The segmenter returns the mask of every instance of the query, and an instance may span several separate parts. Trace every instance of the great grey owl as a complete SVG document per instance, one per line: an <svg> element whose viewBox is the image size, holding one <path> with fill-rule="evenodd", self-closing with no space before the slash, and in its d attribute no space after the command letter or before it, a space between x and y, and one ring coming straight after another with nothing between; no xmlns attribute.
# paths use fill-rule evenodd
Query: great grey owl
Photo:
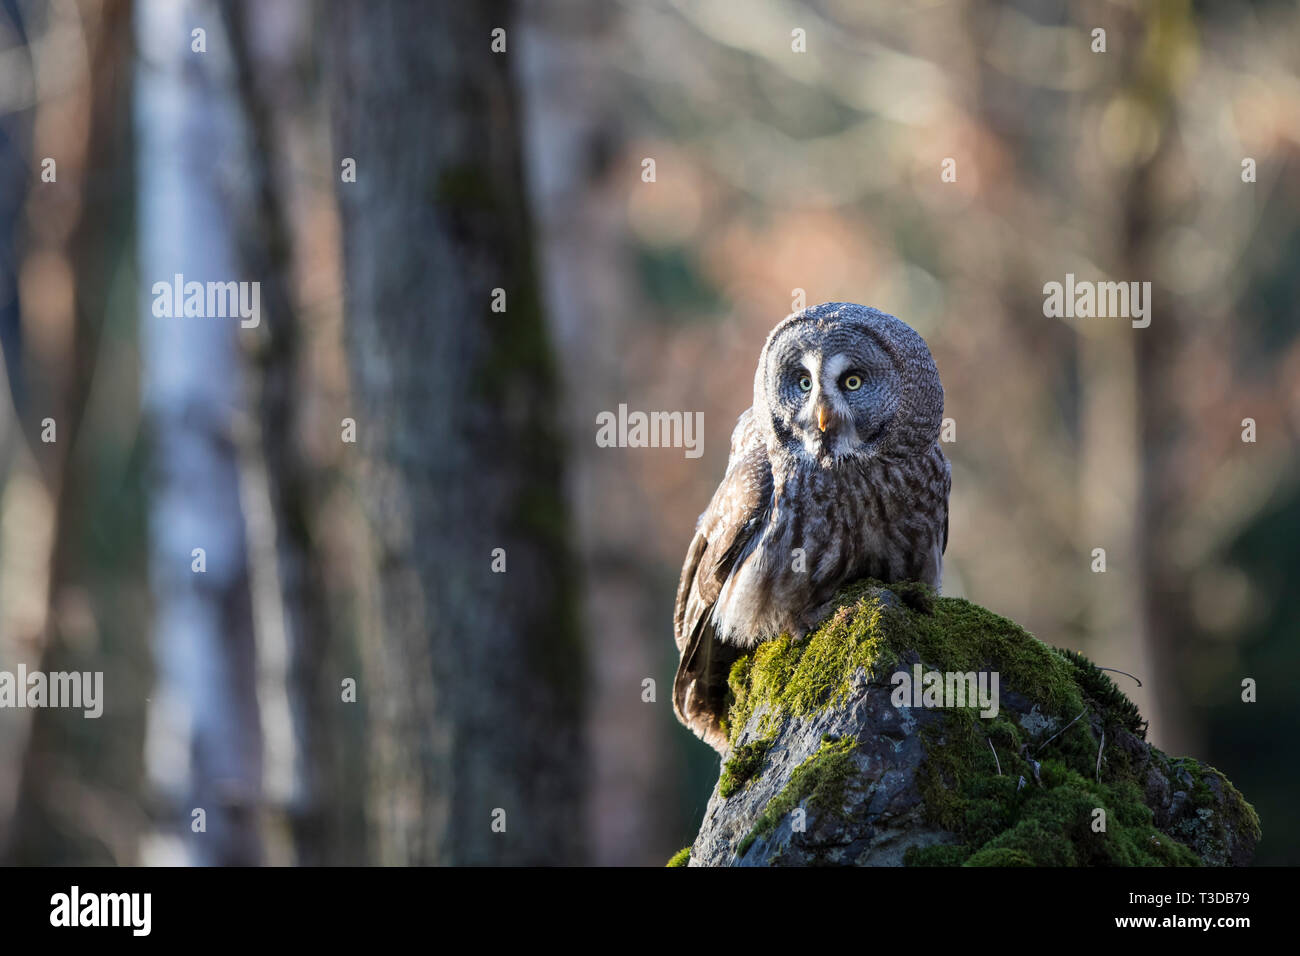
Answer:
<svg viewBox="0 0 1300 956"><path fill-rule="evenodd" d="M826 616L835 593L842 585L866 576L884 581L920 580L938 588L947 540L950 467L938 444L944 394L932 355L921 335L892 315L851 303L827 303L789 315L772 330L761 352L755 376L752 407L742 413L734 431L726 474L699 521L685 560L676 601L674 625L680 660L674 683L674 711L682 722L721 753L728 747L724 727L728 670L744 650L784 632L800 640Z"/></svg>

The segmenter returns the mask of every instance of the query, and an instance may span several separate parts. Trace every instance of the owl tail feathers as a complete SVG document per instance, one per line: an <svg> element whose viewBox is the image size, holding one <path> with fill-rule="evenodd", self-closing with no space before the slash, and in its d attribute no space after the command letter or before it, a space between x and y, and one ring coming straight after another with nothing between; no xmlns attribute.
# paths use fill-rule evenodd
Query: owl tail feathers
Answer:
<svg viewBox="0 0 1300 956"><path fill-rule="evenodd" d="M722 755L729 749L729 738L724 724L729 702L728 678L731 667L741 654L741 649L716 641L711 628L701 623L681 659L676 674L673 691L674 712L680 721Z"/></svg>

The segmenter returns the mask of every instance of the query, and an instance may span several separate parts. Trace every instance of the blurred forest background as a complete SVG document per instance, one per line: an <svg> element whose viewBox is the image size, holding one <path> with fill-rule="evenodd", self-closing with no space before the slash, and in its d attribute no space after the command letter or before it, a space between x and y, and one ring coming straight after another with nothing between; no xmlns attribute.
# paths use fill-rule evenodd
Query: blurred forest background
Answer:
<svg viewBox="0 0 1300 956"><path fill-rule="evenodd" d="M1300 12L1287 3L664 0L436 3L276 0L0 0L0 490L0 667L105 672L104 716L65 710L0 710L0 861L10 863L582 863L659 865L692 838L717 771L716 757L671 717L671 608L683 549L721 473L764 336L795 301L853 300L900 315L929 340L956 428L946 588L1143 681L1116 680L1143 708L1158 746L1217 765L1259 809L1265 831L1257 862L1300 864L1300 707L1300 562ZM1044 318L1042 285L1065 277L1153 282L1152 321ZM179 272L196 281L259 281L262 322L153 316L151 286ZM597 448L596 414L618 408L704 412L705 450ZM1259 703L1241 703L1244 677L1259 681Z"/></svg>

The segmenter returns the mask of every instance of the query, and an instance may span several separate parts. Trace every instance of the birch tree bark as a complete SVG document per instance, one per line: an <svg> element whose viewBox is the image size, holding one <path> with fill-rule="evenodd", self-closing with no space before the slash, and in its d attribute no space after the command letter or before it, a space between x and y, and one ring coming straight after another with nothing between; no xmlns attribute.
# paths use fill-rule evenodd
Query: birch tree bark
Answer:
<svg viewBox="0 0 1300 956"><path fill-rule="evenodd" d="M233 221L225 206L219 171L238 156L240 125L227 56L212 29L220 23L214 3L143 0L137 6L137 38L142 61L136 83L144 411L152 430L155 468L151 499L150 546L158 676L150 716L146 755L150 779L166 806L145 862L177 862L170 849L182 844L195 864L251 865L262 859L258 820L261 811L263 743L259 718L249 572L234 429L243 394L237 336L243 332L239 318L154 316L149 293L154 281L171 284L176 273L196 282L240 280ZM196 53L186 41L196 23L207 25L206 53ZM194 810L203 810L204 831L194 832ZM203 548L204 571L196 572L195 549Z"/></svg>

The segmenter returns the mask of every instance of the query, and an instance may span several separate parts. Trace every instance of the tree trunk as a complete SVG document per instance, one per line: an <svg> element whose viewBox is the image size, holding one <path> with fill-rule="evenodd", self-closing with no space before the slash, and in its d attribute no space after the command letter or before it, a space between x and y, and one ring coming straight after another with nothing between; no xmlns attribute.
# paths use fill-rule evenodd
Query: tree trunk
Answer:
<svg viewBox="0 0 1300 956"><path fill-rule="evenodd" d="M235 436L236 410L242 406L242 372L236 336L246 334L238 318L153 316L149 293L154 282L172 283L175 273L198 282L241 280L233 223L218 173L223 163L236 161L240 130L232 77L222 67L218 11L212 3L146 0L137 6L137 38L142 50L137 111L140 200L139 224L143 327L143 405L152 430L155 469L151 503L150 540L158 681L152 702L147 755L150 776L166 807L147 862L177 862L164 850L181 840L195 863L248 865L261 862L262 742L248 564ZM210 53L194 54L184 40L195 22L205 24ZM206 571L193 571L196 548L204 548ZM204 810L205 829L196 833L192 825L195 809Z"/></svg>
<svg viewBox="0 0 1300 956"><path fill-rule="evenodd" d="M490 50L494 28L511 29L506 5L492 3L420 5L353 2L334 10L334 144L337 161L356 159L356 182L339 182L344 254L347 343L355 396L359 467L376 568L374 637L361 690L373 720L372 821L379 861L388 864L573 863L583 856L581 694L584 683L564 514L554 374L533 271L528 215L522 189L518 112L511 78L512 36L505 54Z"/></svg>
<svg viewBox="0 0 1300 956"><path fill-rule="evenodd" d="M140 584L144 576L142 493L137 440L131 428L105 428L105 420L136 403L136 382L129 356L134 342L134 300L116 291L131 288L130 233L132 189L130 170L130 6L114 0L77 25L56 11L46 18L35 59L48 61L60 43L81 42L90 55L90 72L53 95L38 82L34 91L40 117L26 177L32 191L22 246L25 261L60 261L65 268L48 271L22 310L23 345L10 358L23 371L18 400L20 420L53 502L52 517L24 477L21 497L5 490L5 527L21 516L18 536L7 537L3 574L25 569L23 603L45 606L34 631L21 626L38 620L22 614L15 655L35 671L102 673L100 716L88 718L82 708L48 707L27 712L31 724L20 771L5 781L21 778L3 861L15 864L125 865L135 862L144 821L136 811L144 775L141 760L149 677L146 602ZM40 180L41 158L57 161L57 179ZM57 428L47 444L41 438L47 416ZM31 574L32 564L47 560L47 573ZM8 606L0 630L15 623ZM25 453L14 476L29 472Z"/></svg>
<svg viewBox="0 0 1300 956"><path fill-rule="evenodd" d="M339 659L351 650L352 623L346 600L352 589L328 578L322 523L339 520L322 502L338 479L330 463L312 460L302 442L316 383L309 379L308 338L323 331L310 325L293 283L295 271L311 268L302 261L290 211L295 204L330 202L333 194L302 196L302 177L290 174L288 155L301 126L315 123L311 107L318 88L310 83L310 7L303 5L277 11L263 4L233 0L222 5L247 141L243 164L250 174L231 194L231 207L237 209L242 263L249 278L259 282L264 315L256 347L248 349L246 407L251 411L241 441L241 466L251 502L245 503L254 579L254 606L262 682L284 706L285 724L277 738L267 734L268 796L277 801L293 835L293 855L300 865L356 864L363 861L364 754L358 724L341 705ZM279 780L269 778L273 752L278 750ZM321 164L328 171L335 165L326 157Z"/></svg>
<svg viewBox="0 0 1300 956"><path fill-rule="evenodd" d="M612 186L611 158L623 148L624 103L619 85L608 80L617 73L612 37L622 28L624 11L615 6L594 10L588 5L533 4L521 10L518 57L520 82L528 136L525 151L547 315L562 376L569 458L566 464L569 500L584 505L574 515L573 536L582 585L582 631L601 635L600 653L591 655L591 687L586 720L592 769L587 783L591 858L596 865L655 865L680 833L681 776L671 744L681 742L680 727L668 712L642 700L642 681L662 669L667 601L646 583L663 574L646 528L635 529L636 518L659 520L639 506L643 489L636 460L600 449L590 437L596 410L615 408L630 386L614 356L628 353L640 315L626 306L639 296L634 265L626 243L625 196ZM619 509L620 521L608 520L611 509Z"/></svg>

